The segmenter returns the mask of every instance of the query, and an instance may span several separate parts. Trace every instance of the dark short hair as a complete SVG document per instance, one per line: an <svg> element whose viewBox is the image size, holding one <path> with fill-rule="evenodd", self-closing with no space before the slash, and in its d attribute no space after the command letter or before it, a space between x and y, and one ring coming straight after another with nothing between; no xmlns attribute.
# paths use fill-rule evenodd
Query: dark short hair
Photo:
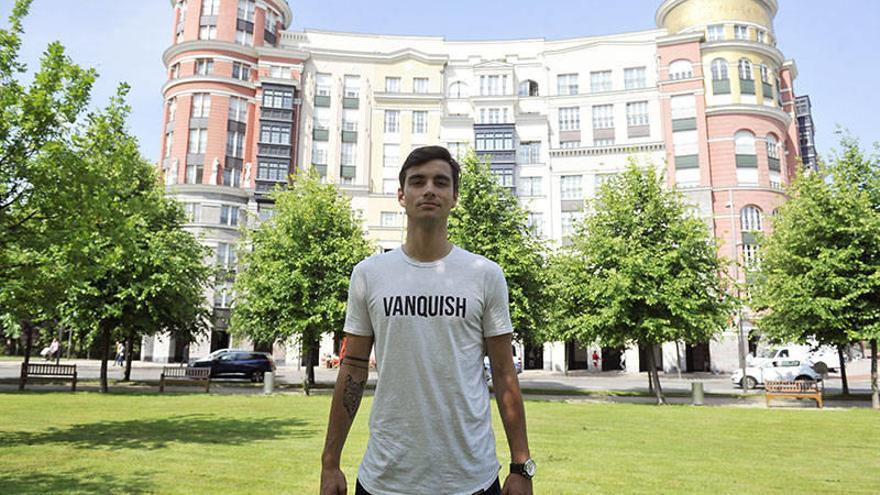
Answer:
<svg viewBox="0 0 880 495"><path fill-rule="evenodd" d="M450 166L452 174L453 188L453 192L456 196L459 192L460 174L460 166L457 161L453 159L449 151L443 146L425 146L414 149L408 156L403 164L399 173L399 181L401 189L403 189L406 177L407 170L413 167L427 163L433 160L441 160L447 162Z"/></svg>

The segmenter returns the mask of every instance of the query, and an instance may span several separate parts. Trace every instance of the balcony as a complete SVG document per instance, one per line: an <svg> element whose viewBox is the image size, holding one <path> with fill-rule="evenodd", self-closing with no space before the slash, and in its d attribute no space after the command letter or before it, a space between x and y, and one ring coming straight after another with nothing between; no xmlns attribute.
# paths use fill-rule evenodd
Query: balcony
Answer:
<svg viewBox="0 0 880 495"><path fill-rule="evenodd" d="M343 109L359 109L359 98L355 97L343 97Z"/></svg>
<svg viewBox="0 0 880 495"><path fill-rule="evenodd" d="M329 130L325 128L315 128L313 131L313 139L316 141L329 141Z"/></svg>
<svg viewBox="0 0 880 495"><path fill-rule="evenodd" d="M722 79L720 80L713 80L713 94L718 95L731 94L731 87L729 79Z"/></svg>
<svg viewBox="0 0 880 495"><path fill-rule="evenodd" d="M330 107L331 99L330 95L316 95L314 102L315 107Z"/></svg>
<svg viewBox="0 0 880 495"><path fill-rule="evenodd" d="M756 94L756 90L755 81L750 79L740 79L740 86L741 94L754 95Z"/></svg>
<svg viewBox="0 0 880 495"><path fill-rule="evenodd" d="M357 143L357 131L353 131L343 130L342 133L342 143Z"/></svg>

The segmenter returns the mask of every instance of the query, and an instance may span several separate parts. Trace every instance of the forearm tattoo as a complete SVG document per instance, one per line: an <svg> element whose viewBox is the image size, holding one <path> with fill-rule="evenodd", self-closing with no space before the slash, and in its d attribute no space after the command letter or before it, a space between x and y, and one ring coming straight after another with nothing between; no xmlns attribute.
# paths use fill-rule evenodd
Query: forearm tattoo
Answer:
<svg viewBox="0 0 880 495"><path fill-rule="evenodd" d="M366 382L366 378L362 381L355 381L349 374L346 378L346 383L343 392L343 405L346 411L348 412L350 419L354 419L356 413L362 398Z"/></svg>

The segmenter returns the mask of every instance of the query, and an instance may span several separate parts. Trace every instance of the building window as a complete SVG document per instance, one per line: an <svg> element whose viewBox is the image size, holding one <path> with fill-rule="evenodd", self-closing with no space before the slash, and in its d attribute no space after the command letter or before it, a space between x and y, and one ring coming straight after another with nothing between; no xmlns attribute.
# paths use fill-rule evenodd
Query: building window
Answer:
<svg viewBox="0 0 880 495"><path fill-rule="evenodd" d="M277 34L278 26L280 19L280 15L273 10L267 9L265 28L268 31L274 34Z"/></svg>
<svg viewBox="0 0 880 495"><path fill-rule="evenodd" d="M560 141L560 148L566 149L570 149L577 148L580 146L580 141L574 140L568 140L566 141Z"/></svg>
<svg viewBox="0 0 880 495"><path fill-rule="evenodd" d="M399 187L399 179L383 179L383 194L397 194Z"/></svg>
<svg viewBox="0 0 880 495"><path fill-rule="evenodd" d="M271 124L261 124L261 142L267 144L271 144L290 145L290 126Z"/></svg>
<svg viewBox="0 0 880 495"><path fill-rule="evenodd" d="M592 107L592 119L593 129L609 129L614 128L613 105L600 105Z"/></svg>
<svg viewBox="0 0 880 495"><path fill-rule="evenodd" d="M174 121L176 117L177 105L177 101L176 97L171 97L168 102L168 119L167 119L169 123Z"/></svg>
<svg viewBox="0 0 880 495"><path fill-rule="evenodd" d="M356 147L356 143L341 143L341 165L346 166L355 166Z"/></svg>
<svg viewBox="0 0 880 495"><path fill-rule="evenodd" d="M221 208L220 224L228 226L238 226L239 211L239 207L233 206L222 205Z"/></svg>
<svg viewBox="0 0 880 495"><path fill-rule="evenodd" d="M768 85L770 84L770 71L767 65L762 64L760 67L761 78L762 82ZM772 94L765 94L764 96L767 98L772 98Z"/></svg>
<svg viewBox="0 0 880 495"><path fill-rule="evenodd" d="M611 71L599 71L595 72L591 72L591 92L595 93L600 92L611 91L612 89Z"/></svg>
<svg viewBox="0 0 880 495"><path fill-rule="evenodd" d="M388 169L396 169L400 166L399 157L399 145L395 144L384 144L383 153L383 166Z"/></svg>
<svg viewBox="0 0 880 495"><path fill-rule="evenodd" d="M330 96L331 92L332 78L330 74L318 73L316 76L316 96Z"/></svg>
<svg viewBox="0 0 880 495"><path fill-rule="evenodd" d="M673 96L670 98L671 116L673 120L687 119L696 118L696 100L693 94L689 95L685 95Z"/></svg>
<svg viewBox="0 0 880 495"><path fill-rule="evenodd" d="M352 75L344 75L344 98L359 98L360 84L360 77Z"/></svg>
<svg viewBox="0 0 880 495"><path fill-rule="evenodd" d="M559 109L559 119L560 131L573 131L580 130L580 107L564 107Z"/></svg>
<svg viewBox="0 0 880 495"><path fill-rule="evenodd" d="M237 62L234 62L232 68L232 77L239 80L248 81L250 80L250 73L251 69L248 65Z"/></svg>
<svg viewBox="0 0 880 495"><path fill-rule="evenodd" d="M451 98L464 98L468 97L468 88L466 83L459 81L457 81L452 83L449 87L448 96Z"/></svg>
<svg viewBox="0 0 880 495"><path fill-rule="evenodd" d="M423 134L427 133L427 119L428 111L413 111L412 114L413 118L412 125L412 130L413 134Z"/></svg>
<svg viewBox="0 0 880 495"><path fill-rule="evenodd" d="M211 97L208 93L197 93L193 95L192 102L192 110L191 117L196 118L206 118L210 115Z"/></svg>
<svg viewBox="0 0 880 495"><path fill-rule="evenodd" d="M170 77L171 79L175 79L179 78L180 74L180 63L176 63L171 66L170 71Z"/></svg>
<svg viewBox="0 0 880 495"><path fill-rule="evenodd" d="M330 118L329 117L329 108L323 107L315 108L314 117L314 128L318 130L325 130L329 129Z"/></svg>
<svg viewBox="0 0 880 495"><path fill-rule="evenodd" d="M424 94L428 93L428 78L413 78L413 92L419 94Z"/></svg>
<svg viewBox="0 0 880 495"><path fill-rule="evenodd" d="M755 206L746 206L741 211L741 229L744 231L762 231L762 214L760 209Z"/></svg>
<svg viewBox="0 0 880 495"><path fill-rule="evenodd" d="M520 196L525 196L529 197L534 196L540 196L543 194L542 177L520 177L518 185L518 192Z"/></svg>
<svg viewBox="0 0 880 495"><path fill-rule="evenodd" d="M287 80L291 79L292 74L292 70L290 67L277 65L269 65L269 77L279 79L283 79Z"/></svg>
<svg viewBox="0 0 880 495"><path fill-rule="evenodd" d="M563 238L571 237L575 233L577 226L581 219L582 215L580 212L574 212L571 211L567 212L562 212L561 217L561 234Z"/></svg>
<svg viewBox="0 0 880 495"><path fill-rule="evenodd" d="M509 123L509 112L508 108L484 108L480 110L480 123L488 123L490 124Z"/></svg>
<svg viewBox="0 0 880 495"><path fill-rule="evenodd" d="M627 103L626 111L627 113L627 123L628 127L645 126L649 125L648 112L648 104L647 100L642 102L635 102Z"/></svg>
<svg viewBox="0 0 880 495"><path fill-rule="evenodd" d="M328 156L328 142L319 142L315 141L317 142L313 142L312 157L312 163L316 165L326 165Z"/></svg>
<svg viewBox="0 0 880 495"><path fill-rule="evenodd" d="M189 148L188 153L193 154L203 154L206 152L207 142L207 128L196 128L194 129L190 129L189 142Z"/></svg>
<svg viewBox="0 0 880 495"><path fill-rule="evenodd" d="M693 68L690 60L680 59L672 62L669 66L669 78L673 80L687 79L693 77Z"/></svg>
<svg viewBox="0 0 880 495"><path fill-rule="evenodd" d="M202 165L192 164L187 164L186 169L186 177L185 175L186 184L199 184L202 182L203 170L204 170Z"/></svg>
<svg viewBox="0 0 880 495"><path fill-rule="evenodd" d="M718 24L708 26L708 33L707 37L708 41L719 41L725 39L724 29L724 25Z"/></svg>
<svg viewBox="0 0 880 495"><path fill-rule="evenodd" d="M480 152L489 151L502 151L513 150L513 133L509 131L501 131L503 132L487 133L476 135L476 150Z"/></svg>
<svg viewBox="0 0 880 495"><path fill-rule="evenodd" d="M712 76L713 80L725 80L729 79L728 72L728 62L724 59L720 58L712 61L711 68Z"/></svg>
<svg viewBox="0 0 880 495"><path fill-rule="evenodd" d="M402 223L401 220L402 215L397 212L382 211L380 214L380 226L389 228L400 227Z"/></svg>
<svg viewBox="0 0 880 495"><path fill-rule="evenodd" d="M401 77L385 77L385 91L388 93L400 93L401 89Z"/></svg>
<svg viewBox="0 0 880 495"><path fill-rule="evenodd" d="M766 33L764 30L758 29L756 31L756 38L758 43L762 43L762 44L766 43Z"/></svg>
<svg viewBox="0 0 880 495"><path fill-rule="evenodd" d="M230 97L229 102L228 120L245 123L247 122L248 108L249 103L246 99L238 97Z"/></svg>
<svg viewBox="0 0 880 495"><path fill-rule="evenodd" d="M739 61L738 68L739 72L739 76L741 80L753 80L753 70L751 61L744 58Z"/></svg>
<svg viewBox="0 0 880 495"><path fill-rule="evenodd" d="M217 36L217 27L214 25L201 25L199 31L199 40L215 40Z"/></svg>
<svg viewBox="0 0 880 495"><path fill-rule="evenodd" d="M582 187L583 177L580 175L573 175L569 176L561 176L561 199L566 200L578 200L583 199L583 194Z"/></svg>
<svg viewBox="0 0 880 495"><path fill-rule="evenodd" d="M236 30L236 43L246 46L253 46L253 33L248 32L243 30Z"/></svg>
<svg viewBox="0 0 880 495"><path fill-rule="evenodd" d="M512 169L496 169L491 172L497 183L501 186L509 189L514 187L514 173Z"/></svg>
<svg viewBox="0 0 880 495"><path fill-rule="evenodd" d="M528 227L531 233L535 236L540 238L544 238L544 222L543 213L539 212L528 212Z"/></svg>
<svg viewBox="0 0 880 495"><path fill-rule="evenodd" d="M532 80L524 80L519 85L518 92L518 96L523 97L530 97L539 96L539 88L538 83Z"/></svg>
<svg viewBox="0 0 880 495"><path fill-rule="evenodd" d="M173 146L173 131L168 131L165 136L165 141L164 158L170 158Z"/></svg>
<svg viewBox="0 0 880 495"><path fill-rule="evenodd" d="M288 165L285 163L270 161L260 161L257 173L257 179L279 182L283 182L287 180L288 170Z"/></svg>
<svg viewBox="0 0 880 495"><path fill-rule="evenodd" d="M250 22L254 22L255 10L255 4L254 0L239 0L238 5L238 18L242 20Z"/></svg>
<svg viewBox="0 0 880 495"><path fill-rule="evenodd" d="M343 117L342 124L343 130L353 132L357 131L358 127L358 114L357 110L351 109L344 109L342 119Z"/></svg>
<svg viewBox="0 0 880 495"><path fill-rule="evenodd" d="M230 281L225 281L214 288L214 307L219 308L231 308L233 297L233 285Z"/></svg>
<svg viewBox="0 0 880 495"><path fill-rule="evenodd" d="M541 163L541 141L535 141L533 142L521 142L518 147L517 154L517 163L521 165L534 164Z"/></svg>
<svg viewBox="0 0 880 495"><path fill-rule="evenodd" d="M578 74L561 74L557 76L557 86L559 95L575 95L579 93L578 82Z"/></svg>
<svg viewBox="0 0 880 495"><path fill-rule="evenodd" d="M214 67L214 63L213 59L196 59L196 74L205 76L213 73Z"/></svg>
<svg viewBox="0 0 880 495"><path fill-rule="evenodd" d="M217 246L216 255L216 265L224 268L231 269L235 267L236 259L234 244L219 242Z"/></svg>
<svg viewBox="0 0 880 495"><path fill-rule="evenodd" d="M293 90L271 89L264 89L262 97L262 106L264 107L282 109L293 109Z"/></svg>
<svg viewBox="0 0 880 495"><path fill-rule="evenodd" d="M507 94L507 85L508 75L480 75L480 95L487 96L498 96Z"/></svg>
<svg viewBox="0 0 880 495"><path fill-rule="evenodd" d="M243 158L243 148L245 132L233 131L229 131L227 131L227 142L226 155L235 158Z"/></svg>
<svg viewBox="0 0 880 495"><path fill-rule="evenodd" d="M736 24L734 28L735 39L740 40L749 40L748 30L748 26L744 25Z"/></svg>
<svg viewBox="0 0 880 495"><path fill-rule="evenodd" d="M397 110L385 110L385 133L394 134L399 133L399 116L400 112Z"/></svg>
<svg viewBox="0 0 880 495"><path fill-rule="evenodd" d="M636 68L628 68L624 70L625 85L625 89L638 89L647 87L646 76L646 67L638 67Z"/></svg>
<svg viewBox="0 0 880 495"><path fill-rule="evenodd" d="M757 244L743 244L742 248L743 256L743 262L745 269L753 271L758 270L760 266L759 250Z"/></svg>
<svg viewBox="0 0 880 495"><path fill-rule="evenodd" d="M750 131L740 131L735 134L736 171L738 184L745 185L758 185L757 155L756 153L755 136Z"/></svg>
<svg viewBox="0 0 880 495"><path fill-rule="evenodd" d="M467 154L468 148L468 143L464 142L447 142L447 147L452 157L458 160L462 159Z"/></svg>
<svg viewBox="0 0 880 495"><path fill-rule="evenodd" d="M185 215L189 223L197 223L201 221L201 209L199 203L191 203L183 203L183 207Z"/></svg>

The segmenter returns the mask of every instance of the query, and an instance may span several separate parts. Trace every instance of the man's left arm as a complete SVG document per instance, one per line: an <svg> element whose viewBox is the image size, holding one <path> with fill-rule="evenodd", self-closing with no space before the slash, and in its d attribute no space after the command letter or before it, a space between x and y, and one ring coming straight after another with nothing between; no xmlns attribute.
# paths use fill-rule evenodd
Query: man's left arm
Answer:
<svg viewBox="0 0 880 495"><path fill-rule="evenodd" d="M501 416L510 450L511 462L516 463L525 463L530 457L527 434L525 412L512 352L512 334L508 334L486 338L487 352L491 366L493 385L499 410ZM503 495L532 495L532 481L518 474L508 475L504 484Z"/></svg>

